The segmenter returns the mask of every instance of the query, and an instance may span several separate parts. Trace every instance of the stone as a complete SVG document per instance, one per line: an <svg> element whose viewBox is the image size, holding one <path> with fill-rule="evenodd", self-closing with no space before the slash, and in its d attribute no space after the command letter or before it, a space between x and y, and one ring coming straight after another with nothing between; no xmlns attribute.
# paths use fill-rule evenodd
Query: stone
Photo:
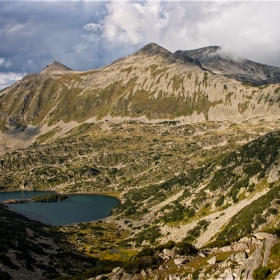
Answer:
<svg viewBox="0 0 280 280"><path fill-rule="evenodd" d="M232 246L232 247L234 251L246 251L244 250L248 249L248 245L245 243L237 243Z"/></svg>
<svg viewBox="0 0 280 280"><path fill-rule="evenodd" d="M173 256L173 252L172 251L167 249L163 249L163 252L164 256L171 257Z"/></svg>
<svg viewBox="0 0 280 280"><path fill-rule="evenodd" d="M225 246L219 249L221 250L219 251L223 252L227 252L232 251L232 250L231 246Z"/></svg>
<svg viewBox="0 0 280 280"><path fill-rule="evenodd" d="M185 263L186 261L186 259L182 258L178 258L174 259L175 266L176 265L180 265Z"/></svg>
<svg viewBox="0 0 280 280"><path fill-rule="evenodd" d="M236 262L238 262L240 264L244 263L244 262L247 258L247 256L245 252L244 251L242 252L243 251L236 253L234 257Z"/></svg>
<svg viewBox="0 0 280 280"><path fill-rule="evenodd" d="M119 280L120 279L118 275L114 275L111 279L112 280Z"/></svg>
<svg viewBox="0 0 280 280"><path fill-rule="evenodd" d="M226 278L223 279L227 280L234 280L235 278L232 273L228 273L226 277Z"/></svg>
<svg viewBox="0 0 280 280"><path fill-rule="evenodd" d="M132 276L132 275L128 273L124 273L123 277L122 275L122 280L131 280Z"/></svg>
<svg viewBox="0 0 280 280"><path fill-rule="evenodd" d="M270 238L272 235L268 233L260 232L256 233L254 235L257 239L262 241L262 240Z"/></svg>
<svg viewBox="0 0 280 280"><path fill-rule="evenodd" d="M216 260L216 256L213 257L207 261L210 265L214 265L215 264L217 259Z"/></svg>
<svg viewBox="0 0 280 280"><path fill-rule="evenodd" d="M275 276L274 280L280 280L280 272L279 274Z"/></svg>
<svg viewBox="0 0 280 280"><path fill-rule="evenodd" d="M146 277L147 275L147 274L144 269L143 271L142 269L141 274L142 277Z"/></svg>
<svg viewBox="0 0 280 280"><path fill-rule="evenodd" d="M121 268L119 267L115 268L112 270L113 275L114 274L118 273Z"/></svg>
<svg viewBox="0 0 280 280"><path fill-rule="evenodd" d="M244 243L252 242L251 241L249 237L244 237L240 239L239 242Z"/></svg>
<svg viewBox="0 0 280 280"><path fill-rule="evenodd" d="M206 256L203 252L199 252L197 253L198 255L199 256L203 258L207 257Z"/></svg>
<svg viewBox="0 0 280 280"><path fill-rule="evenodd" d="M252 237L251 239L251 243L255 245L259 244L259 242L257 238L256 237Z"/></svg>

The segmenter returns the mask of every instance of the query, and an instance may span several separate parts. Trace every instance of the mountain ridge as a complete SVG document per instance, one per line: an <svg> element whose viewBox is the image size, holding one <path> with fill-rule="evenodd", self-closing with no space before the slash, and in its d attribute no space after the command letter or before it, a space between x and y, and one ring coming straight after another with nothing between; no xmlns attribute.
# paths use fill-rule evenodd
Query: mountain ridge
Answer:
<svg viewBox="0 0 280 280"><path fill-rule="evenodd" d="M153 43L132 54L101 68L83 72L70 71L68 67L55 62L38 74L30 74L4 91L0 101L0 191L31 190L54 190L63 193L98 193L115 195L122 203L112 211L110 216L102 221L47 229L49 233L59 233L70 242L78 252L96 259L96 265L88 272L77 277L81 279L114 279L124 280L137 278L178 280L195 279L250 279L260 265L270 273L269 280L276 280L280 272L279 240L274 234L280 235L280 87L279 83L254 86L230 77L230 71L246 71L233 58L222 56L220 47L214 46L196 50L196 54L185 51L173 53ZM7 219L4 224L7 229L4 245L0 243L0 260L6 261L0 268L0 276L21 279L15 266L23 253L30 259L30 252L20 249L16 241L20 234L15 232L10 236L9 229L13 219ZM45 258L46 266L40 269L43 276L53 265L62 279L77 279L76 276L63 276L63 264L59 263L64 256L58 247L55 253L58 258L51 263L51 258ZM26 262L21 271L35 275ZM43 250L45 244L34 244L34 250ZM77 262L78 270L73 266L77 274L86 269ZM214 73L216 68L226 73ZM3 208L3 213L8 215L9 210ZM45 236L45 229L37 234ZM33 266L38 265L38 261L32 260Z"/></svg>
<svg viewBox="0 0 280 280"><path fill-rule="evenodd" d="M269 85L257 88L251 86L221 75L217 75L205 70L198 60L183 53L172 53L154 44L149 44L141 50L131 55L102 68L83 72L71 71L65 66L55 63L38 74L28 75L16 84L3 91L3 96L0 103L2 130L5 128L5 124L12 125L18 122L35 125L46 123L52 124L61 121L65 122L74 121L82 122L94 117L98 119L109 117L127 117L134 118L145 117L150 120L171 119L185 118L187 122L210 120L244 120L255 117L266 118L277 118L278 114L279 91L277 85ZM71 101L67 99L71 96Z"/></svg>
<svg viewBox="0 0 280 280"><path fill-rule="evenodd" d="M256 86L259 85L263 85L271 83L280 83L280 68L259 63L243 58L235 56L233 54L225 52L221 47L217 46L211 46L194 50L186 51L176 51L175 53L185 54L190 56L199 60L202 65L207 69L215 73L224 75L242 82L249 83Z"/></svg>

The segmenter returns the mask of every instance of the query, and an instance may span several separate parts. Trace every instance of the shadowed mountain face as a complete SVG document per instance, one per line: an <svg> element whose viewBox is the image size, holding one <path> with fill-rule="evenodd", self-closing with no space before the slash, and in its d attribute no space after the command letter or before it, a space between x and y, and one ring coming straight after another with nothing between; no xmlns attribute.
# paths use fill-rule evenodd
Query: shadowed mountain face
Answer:
<svg viewBox="0 0 280 280"><path fill-rule="evenodd" d="M175 54L180 55L185 55L193 58L199 60L202 66L208 70L214 73L223 75L237 80L242 82L249 83L255 86L260 85L272 83L280 83L280 68L266 65L258 63L248 60L244 58L237 57L229 53L224 52L221 47L215 46L210 46L194 50L184 51L180 50L175 52Z"/></svg>

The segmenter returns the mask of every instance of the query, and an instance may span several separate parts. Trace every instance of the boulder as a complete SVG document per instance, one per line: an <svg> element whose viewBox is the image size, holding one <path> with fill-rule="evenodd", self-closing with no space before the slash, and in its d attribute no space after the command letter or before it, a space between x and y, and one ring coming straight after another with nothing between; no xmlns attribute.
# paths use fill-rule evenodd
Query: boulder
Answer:
<svg viewBox="0 0 280 280"><path fill-rule="evenodd" d="M203 252L199 252L197 253L198 255L199 256L203 258L207 257L206 256Z"/></svg>
<svg viewBox="0 0 280 280"><path fill-rule="evenodd" d="M141 274L142 277L146 277L147 275L147 274L144 269L143 271L142 269Z"/></svg>
<svg viewBox="0 0 280 280"><path fill-rule="evenodd" d="M210 265L214 265L216 262L217 260L215 255L214 257L213 257L207 261Z"/></svg>
<svg viewBox="0 0 280 280"><path fill-rule="evenodd" d="M178 258L174 259L175 266L176 265L180 265L185 263L186 261L186 259L182 258Z"/></svg>
<svg viewBox="0 0 280 280"><path fill-rule="evenodd" d="M221 248L220 249L219 251L223 252L227 252L232 251L232 250L231 246L225 246Z"/></svg>
<svg viewBox="0 0 280 280"><path fill-rule="evenodd" d="M232 247L234 251L244 251L249 248L247 244L245 243L237 243L232 246Z"/></svg>
<svg viewBox="0 0 280 280"><path fill-rule="evenodd" d="M240 239L239 242L243 243L247 243L251 242L251 238L247 237L244 237Z"/></svg>
<svg viewBox="0 0 280 280"><path fill-rule="evenodd" d="M262 241L263 240L271 237L272 235L272 234L261 232L257 232L259 233L255 233L254 235L257 239Z"/></svg>
<svg viewBox="0 0 280 280"><path fill-rule="evenodd" d="M228 280L234 280L235 278L233 274L232 273L228 273L226 277L223 279Z"/></svg>
<svg viewBox="0 0 280 280"><path fill-rule="evenodd" d="M132 279L132 275L127 273L124 273L122 277L122 280L131 280Z"/></svg>
<svg viewBox="0 0 280 280"><path fill-rule="evenodd" d="M243 264L247 258L247 255L244 251L242 252L243 251L236 253L234 256L235 261L239 263L239 264Z"/></svg>
<svg viewBox="0 0 280 280"><path fill-rule="evenodd" d="M114 274L115 274L119 272L121 268L119 267L115 268L112 270L113 275Z"/></svg>
<svg viewBox="0 0 280 280"><path fill-rule="evenodd" d="M173 252L172 251L167 249L163 249L163 253L165 257L172 257L173 256Z"/></svg>

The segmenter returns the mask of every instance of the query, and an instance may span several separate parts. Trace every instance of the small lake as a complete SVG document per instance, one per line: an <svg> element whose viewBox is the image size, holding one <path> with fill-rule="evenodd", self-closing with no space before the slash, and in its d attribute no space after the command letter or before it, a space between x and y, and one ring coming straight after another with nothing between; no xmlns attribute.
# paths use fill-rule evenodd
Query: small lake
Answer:
<svg viewBox="0 0 280 280"><path fill-rule="evenodd" d="M101 195L87 194L67 194L68 199L57 202L29 202L13 204L5 204L10 208L17 212L22 214L34 220L38 220L44 223L52 225L64 225L76 223L87 222L104 218L108 216L114 207L121 203L114 197ZM48 194L54 193L56 192L38 191L18 191L14 192L10 192L0 193L0 202L9 199L26 199Z"/></svg>

